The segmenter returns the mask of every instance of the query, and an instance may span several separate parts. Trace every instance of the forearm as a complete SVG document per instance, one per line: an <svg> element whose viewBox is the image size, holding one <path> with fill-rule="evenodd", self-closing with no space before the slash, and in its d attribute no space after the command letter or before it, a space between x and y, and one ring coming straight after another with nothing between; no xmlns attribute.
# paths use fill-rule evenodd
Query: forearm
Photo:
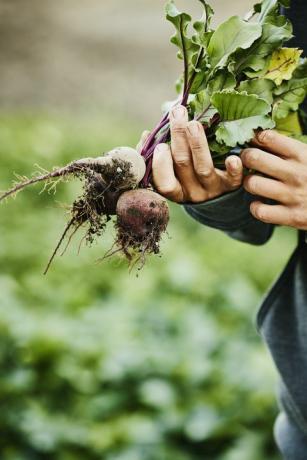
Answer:
<svg viewBox="0 0 307 460"><path fill-rule="evenodd" d="M189 215L202 224L223 231L233 238L243 242L257 245L264 244L271 236L274 228L272 225L266 224L255 219L250 212L250 204L254 198L242 188L224 195L218 198L203 203L184 205L185 209Z"/></svg>

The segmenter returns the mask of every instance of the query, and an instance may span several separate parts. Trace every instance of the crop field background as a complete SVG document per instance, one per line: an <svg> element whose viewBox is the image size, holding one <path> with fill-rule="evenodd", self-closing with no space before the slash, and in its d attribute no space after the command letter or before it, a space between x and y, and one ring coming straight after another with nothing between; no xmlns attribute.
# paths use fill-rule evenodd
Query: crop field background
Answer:
<svg viewBox="0 0 307 460"><path fill-rule="evenodd" d="M42 272L66 221L66 204L71 203L81 190L77 182L60 185L56 197L39 193L40 186L27 191L0 207L0 460L278 460L271 433L277 410L274 394L277 379L273 365L254 326L257 308L265 291L281 270L295 244L295 232L279 228L266 247L253 247L233 241L221 233L201 226L189 218L180 206L172 205L169 235L164 238L161 257L150 258L142 271L129 273L125 261L117 260L95 263L111 245L111 237L108 233L92 248L82 246L78 255L82 233L78 235L63 257L58 257L46 278ZM168 42L172 29L163 19L163 2L155 0L108 1L54 0L0 0L0 189L7 189L13 178L13 172L30 175L36 163L47 169L83 156L92 156L118 145L135 145L142 130L150 127L159 119L161 102L174 97L173 84L180 70L175 50ZM249 9L251 2L227 2L213 1L218 20ZM179 6L198 12L197 1L180 0Z"/></svg>

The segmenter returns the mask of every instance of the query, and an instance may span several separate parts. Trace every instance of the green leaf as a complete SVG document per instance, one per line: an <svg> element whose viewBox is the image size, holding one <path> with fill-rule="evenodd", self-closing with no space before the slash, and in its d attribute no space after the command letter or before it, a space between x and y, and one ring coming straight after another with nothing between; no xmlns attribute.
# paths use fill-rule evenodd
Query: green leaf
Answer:
<svg viewBox="0 0 307 460"><path fill-rule="evenodd" d="M273 51L280 47L283 43L292 37L292 24L283 16L278 16L263 25L261 37L246 51L240 51L234 56L231 68L234 72L239 73L243 71L250 77L264 75L269 64L270 57ZM250 69L252 71L246 71L246 69Z"/></svg>
<svg viewBox="0 0 307 460"><path fill-rule="evenodd" d="M217 142L217 140L215 139L209 141L209 146L210 152L220 155L224 155L228 153L229 153L229 147L222 143Z"/></svg>
<svg viewBox="0 0 307 460"><path fill-rule="evenodd" d="M208 83L207 88L209 93L212 94L217 91L221 91L224 89L231 89L235 88L236 84L236 80L234 76L231 72L226 69L220 69L215 72L214 76Z"/></svg>
<svg viewBox="0 0 307 460"><path fill-rule="evenodd" d="M299 141L304 143L307 144L307 135L299 135L295 134L290 136L291 137L294 139L299 140Z"/></svg>
<svg viewBox="0 0 307 460"><path fill-rule="evenodd" d="M192 110L196 115L195 118L197 118L203 123L210 126L210 121L217 112L217 110L211 105L210 97L214 92L221 91L224 89L233 89L236 85L236 81L234 75L226 69L219 69L214 75L214 77L207 84L206 89L201 91L196 94L196 96L190 105Z"/></svg>
<svg viewBox="0 0 307 460"><path fill-rule="evenodd" d="M193 79L192 84L190 88L190 93L194 94L202 90L206 87L207 80L209 67L207 52L208 45L214 32L210 28L211 20L214 12L210 5L204 0L199 0L204 8L204 12L202 18L198 21L196 21L193 25L196 33L192 37L192 42L199 46L199 52L194 54L192 58L192 62L194 75L190 75Z"/></svg>
<svg viewBox="0 0 307 460"><path fill-rule="evenodd" d="M294 78L289 81L285 82L277 88L275 89L274 94L273 115L274 119L285 118L292 111L297 111L301 103L305 100L307 93L307 76L304 78ZM301 74L300 66L294 74L294 76L300 76ZM305 67L305 64L302 65Z"/></svg>
<svg viewBox="0 0 307 460"><path fill-rule="evenodd" d="M200 54L198 53L193 56L192 61L193 69L189 76L192 83L190 87L190 94L195 94L202 90L206 88L208 77L209 69L208 58L206 54Z"/></svg>
<svg viewBox="0 0 307 460"><path fill-rule="evenodd" d="M290 80L294 71L298 66L300 58L302 51L296 48L282 48L275 51L271 57L267 71L264 78L274 81L277 86L281 84L283 80Z"/></svg>
<svg viewBox="0 0 307 460"><path fill-rule="evenodd" d="M219 26L212 36L208 48L208 52L210 63L213 69L225 67L228 63L230 56L239 49L248 49L261 35L262 29L260 24L250 23L244 21L237 16L233 16Z"/></svg>
<svg viewBox="0 0 307 460"><path fill-rule="evenodd" d="M188 28L192 20L191 16L185 13L178 10L173 0L172 0L166 4L166 16L167 20L171 22L175 26L176 32L171 38L171 42L179 48L179 56L182 60L186 55L189 59L194 52L198 50L198 47L193 43L191 39L188 35Z"/></svg>
<svg viewBox="0 0 307 460"><path fill-rule="evenodd" d="M214 14L214 11L212 7L204 0L199 0L203 6L204 8L204 16L202 19L202 20L206 25L206 31L208 31L210 27L211 21Z"/></svg>
<svg viewBox="0 0 307 460"><path fill-rule="evenodd" d="M252 116L254 117L245 118L230 122L224 122L220 124L216 132L216 138L218 142L223 142L230 147L234 147L237 145L242 145L251 140L254 136L254 132L257 128L268 129L274 128L275 125L271 118L267 116Z"/></svg>
<svg viewBox="0 0 307 460"><path fill-rule="evenodd" d="M213 117L217 114L217 109L211 104L210 95L205 89L197 94L193 100L189 104L192 111L195 119L199 120L202 124L209 125Z"/></svg>
<svg viewBox="0 0 307 460"><path fill-rule="evenodd" d="M171 42L176 45L179 49L178 57L184 61L184 71L183 88L184 92L188 87L190 93L193 94L203 89L205 86L207 78L208 60L207 54L205 51L213 33L209 28L211 19L213 12L211 8L204 0L200 0L204 8L204 14L200 21L194 23L195 34L189 36L189 27L192 21L191 16L178 10L173 0L166 5L166 17L174 26L176 31L175 35L171 38Z"/></svg>
<svg viewBox="0 0 307 460"><path fill-rule="evenodd" d="M166 4L166 18L175 26L176 32L171 38L171 42L179 48L178 57L184 60L185 85L187 85L187 80L190 70L193 55L199 51L199 46L193 42L191 37L188 36L188 28L192 20L191 16L183 12L179 11L172 0Z"/></svg>
<svg viewBox="0 0 307 460"><path fill-rule="evenodd" d="M204 12L203 16L200 21L196 21L193 26L197 34L193 36L193 40L194 39L196 43L201 44L206 47L207 47L213 31L210 30L211 20L214 14L214 10L211 7L207 2L203 0L199 0L202 4L204 8Z"/></svg>
<svg viewBox="0 0 307 460"><path fill-rule="evenodd" d="M273 90L275 86L274 82L264 79L260 78L258 79L246 80L240 83L239 88L238 86L238 91L242 92L243 90L249 94L254 94L261 98L266 100L271 105L273 101Z"/></svg>
<svg viewBox="0 0 307 460"><path fill-rule="evenodd" d="M258 128L266 129L274 127L274 123L268 115L271 109L271 107L269 103L255 95L226 90L214 93L211 99L212 104L218 111L221 117L221 121L216 131L216 139L219 143L223 143L229 147L233 147L244 144L252 139L254 135L254 130Z"/></svg>
<svg viewBox="0 0 307 460"><path fill-rule="evenodd" d="M299 65L295 70L293 74L293 78L298 79L302 79L307 77L307 58L305 58L300 60L300 64Z"/></svg>
<svg viewBox="0 0 307 460"><path fill-rule="evenodd" d="M270 16L275 16L279 14L280 6L289 7L290 5L290 0L263 0L262 2L255 5L254 8L255 13L259 13L258 22L262 23L266 22L268 18L272 17Z"/></svg>
<svg viewBox="0 0 307 460"><path fill-rule="evenodd" d="M298 114L298 112L291 112L287 117L280 119L276 120L276 129L281 133L289 136L296 135L302 135L302 129Z"/></svg>

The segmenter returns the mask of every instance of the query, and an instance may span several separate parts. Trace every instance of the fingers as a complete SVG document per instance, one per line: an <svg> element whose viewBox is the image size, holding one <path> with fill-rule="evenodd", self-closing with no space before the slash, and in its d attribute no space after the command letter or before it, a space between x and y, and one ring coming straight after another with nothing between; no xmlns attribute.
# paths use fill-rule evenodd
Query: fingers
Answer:
<svg viewBox="0 0 307 460"><path fill-rule="evenodd" d="M256 201L251 204L250 209L252 215L257 219L263 222L278 225L292 226L292 221L290 208L282 205L268 205L263 203L259 201Z"/></svg>
<svg viewBox="0 0 307 460"><path fill-rule="evenodd" d="M172 156L170 148L167 144L159 144L156 148L154 153L152 169L153 173L153 178L154 184L158 192L162 195L171 200L179 203L184 201L183 192L182 188L180 184L175 175Z"/></svg>
<svg viewBox="0 0 307 460"><path fill-rule="evenodd" d="M221 171L222 174L228 190L234 189L240 186L242 182L243 178L243 165L241 159L235 155L230 155L232 156L227 157L226 162L225 160L226 171Z"/></svg>
<svg viewBox="0 0 307 460"><path fill-rule="evenodd" d="M186 108L182 106L176 106L170 113L171 144L171 148L164 144L160 144L155 150L153 162L153 177L155 186L160 193L171 200L178 202L201 202L213 198L238 187L242 183L243 173L243 167L240 158L233 156L227 160L226 171L221 171L215 168L213 162L204 130L201 124L195 120L188 122L188 114Z"/></svg>
<svg viewBox="0 0 307 460"><path fill-rule="evenodd" d="M175 173L183 187L186 191L199 187L199 183L196 175L194 169L192 157L186 131L187 131L188 115L186 108L182 106L176 106L170 113L171 143L171 150L173 157Z"/></svg>
<svg viewBox="0 0 307 460"><path fill-rule="evenodd" d="M290 171L290 166L288 162L274 155L255 148L244 149L241 154L241 158L243 163L246 168L252 169L270 176L283 181L287 181L289 179Z"/></svg>
<svg viewBox="0 0 307 460"><path fill-rule="evenodd" d="M279 181L254 174L247 176L244 180L244 187L249 193L274 200L284 204L291 203L291 194L289 189L286 185Z"/></svg>
<svg viewBox="0 0 307 460"><path fill-rule="evenodd" d="M191 149L192 155L192 159L194 167L195 172L200 183L208 188L209 188L212 183L217 181L216 173L205 133L201 123L196 121L192 121L187 124L187 130L186 132L189 145Z"/></svg>
<svg viewBox="0 0 307 460"><path fill-rule="evenodd" d="M258 145L263 149L268 150L276 155L288 158L298 158L304 151L306 155L307 149L306 145L301 142L284 135L280 134L277 131L269 130L258 132L253 142Z"/></svg>

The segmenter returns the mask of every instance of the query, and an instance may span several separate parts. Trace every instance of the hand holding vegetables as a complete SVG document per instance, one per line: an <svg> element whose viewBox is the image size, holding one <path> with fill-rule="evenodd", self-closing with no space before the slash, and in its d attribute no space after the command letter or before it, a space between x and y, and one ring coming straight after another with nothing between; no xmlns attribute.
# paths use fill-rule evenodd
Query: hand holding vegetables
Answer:
<svg viewBox="0 0 307 460"><path fill-rule="evenodd" d="M287 48L283 46L292 36L292 25L280 12L280 5L287 6L290 0L265 0L255 5L247 20L234 16L225 21L215 30L211 29L212 9L205 0L199 0L203 8L203 15L200 20L192 23L192 19L188 14L178 11L174 3L170 0L166 8L167 19L175 26L175 34L170 41L178 47L178 57L182 60L184 71L177 83L178 96L148 137L139 153L128 147L120 147L103 156L76 160L64 167L55 169L50 173L34 175L31 179L24 178L11 189L0 197L0 201L35 183L43 182L45 188L55 190L56 183L73 178L79 178L83 184L83 193L71 206L71 217L48 265L47 270L66 236L69 242L79 228L85 228L85 240L90 244L103 233L112 215L118 215L114 222L117 233L114 246L107 255L121 252L131 261L136 261L143 265L146 254L158 253L161 236L166 229L169 217L168 208L165 198L151 190L154 185L160 193L177 202L199 202L213 198L238 187L242 179L242 166L240 160L229 153L234 147L247 147L257 129L281 128L291 136L300 137L299 107L307 93L307 60L301 57L302 51L295 48ZM295 130L287 121L296 116Z"/></svg>
<svg viewBox="0 0 307 460"><path fill-rule="evenodd" d="M197 203L209 200L239 187L243 179L243 167L240 158L234 155L228 156L225 162L226 170L215 168L209 148L205 133L200 123L196 121L188 121L188 112L183 106L177 106L171 112L170 116L171 138L171 147L167 144L159 144L155 150L153 162L153 179L156 189L165 197L178 203L187 202Z"/></svg>
<svg viewBox="0 0 307 460"><path fill-rule="evenodd" d="M245 167L254 170L262 175L256 174L252 174L246 177L244 181L244 186L247 191L262 198L268 198L277 202L277 204L271 205L265 204L256 199L251 205L251 212L257 219L267 223L290 226L302 230L307 230L307 145L299 141L290 138L273 131L266 131L259 134L255 139L254 143L256 148L251 148L247 149L242 152L242 160Z"/></svg>

